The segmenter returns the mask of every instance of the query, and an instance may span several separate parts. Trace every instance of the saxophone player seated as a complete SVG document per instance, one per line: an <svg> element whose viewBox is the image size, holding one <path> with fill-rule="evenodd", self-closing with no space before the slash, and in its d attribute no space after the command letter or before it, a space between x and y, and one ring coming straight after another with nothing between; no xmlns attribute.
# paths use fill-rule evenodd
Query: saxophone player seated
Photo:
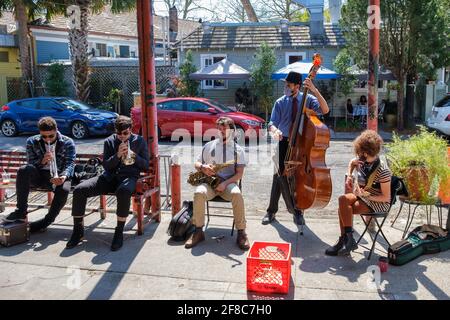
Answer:
<svg viewBox="0 0 450 320"><path fill-rule="evenodd" d="M73 199L72 214L74 222L73 231L72 235L66 246L67 250L73 248L83 240L84 234L83 218L85 213L87 198L110 193L115 193L117 200L117 224L111 246L111 251L117 251L122 247L123 241L123 230L130 207L131 197L135 190L137 181L141 172L148 171L149 167L149 154L146 141L140 136L131 133L131 118L124 116L120 116L116 119L115 126L116 133L107 138L104 143L104 149L103 166L105 170L102 175L87 180L78 185L73 192Z"/></svg>
<svg viewBox="0 0 450 320"><path fill-rule="evenodd" d="M44 218L31 223L30 228L30 232L44 231L56 218L66 203L71 186L70 179L73 174L75 163L75 145L72 139L63 135L58 131L56 121L50 117L44 117L39 120L38 124L39 134L28 138L26 144L27 164L21 167L17 173L16 183L17 205L15 210L4 219L9 222L17 220L25 221L27 216L28 196L31 188L44 188L54 191L54 197L48 212Z"/></svg>
<svg viewBox="0 0 450 320"><path fill-rule="evenodd" d="M233 120L227 117L221 117L216 122L217 128L220 134L219 138L209 142L204 147L195 164L196 169L206 175L211 177L216 176L220 179L220 183L213 189L210 184L204 183L196 187L194 194L193 209L193 223L195 227L195 231L186 242L185 248L192 248L205 239L203 229L205 217L205 207L206 201L210 200L218 195L224 199L232 202L233 212L236 227L238 231L237 240L237 244L240 249L245 250L249 249L249 241L245 231L246 225L244 201L238 182L243 176L245 164L245 157L243 148L237 144L234 137L235 126ZM215 166L227 163L231 164L217 172L213 171Z"/></svg>

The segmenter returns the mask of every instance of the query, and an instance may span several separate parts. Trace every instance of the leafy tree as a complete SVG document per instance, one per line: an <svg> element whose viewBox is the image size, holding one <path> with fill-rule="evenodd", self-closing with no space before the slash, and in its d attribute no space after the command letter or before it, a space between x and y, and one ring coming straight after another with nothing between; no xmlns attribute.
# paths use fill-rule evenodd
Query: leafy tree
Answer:
<svg viewBox="0 0 450 320"><path fill-rule="evenodd" d="M380 58L380 63L392 71L397 79L401 90L397 90L398 113L398 129L402 130L404 126L404 92L405 84L415 80L419 74L430 77L434 75L437 69L448 65L450 61L449 39L450 35L450 19L448 19L448 7L449 1L433 0L426 1L418 0L390 0L381 2ZM347 43L348 52L360 69L367 69L368 63L368 53L367 0L348 0L347 4L343 6L341 24ZM407 110L406 114L413 114L413 110Z"/></svg>
<svg viewBox="0 0 450 320"><path fill-rule="evenodd" d="M276 64L276 57L272 48L265 42L263 42L257 52L255 61L251 68L251 86L257 98L257 102L259 106L266 114L266 122L268 119L268 111L272 106L274 101L273 92L274 83L271 79L271 76L274 71L274 68Z"/></svg>
<svg viewBox="0 0 450 320"><path fill-rule="evenodd" d="M193 54L191 50L188 50L186 53L185 61L180 67L180 78L181 82L179 86L179 94L182 96L197 96L199 88L199 82L189 78L189 75L197 71L197 69L193 62Z"/></svg>
<svg viewBox="0 0 450 320"><path fill-rule="evenodd" d="M351 57L347 49L342 49L337 56L334 62L334 67L337 72L342 76L338 81L338 88L339 86L338 92L344 96L348 96L353 90L356 81L356 77L351 74Z"/></svg>
<svg viewBox="0 0 450 320"><path fill-rule="evenodd" d="M47 88L47 91L50 96L64 96L68 95L68 87L67 89L68 84L65 80L64 75L65 70L63 65L58 63L54 63L49 66L48 71L48 77L45 83Z"/></svg>

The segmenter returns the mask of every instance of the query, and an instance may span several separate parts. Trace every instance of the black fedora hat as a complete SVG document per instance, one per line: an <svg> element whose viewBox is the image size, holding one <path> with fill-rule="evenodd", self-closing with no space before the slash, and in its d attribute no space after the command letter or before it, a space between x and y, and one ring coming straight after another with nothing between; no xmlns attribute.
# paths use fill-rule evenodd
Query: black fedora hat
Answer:
<svg viewBox="0 0 450 320"><path fill-rule="evenodd" d="M289 82L295 84L301 84L302 82L302 75L300 73L292 71L290 71L286 78L285 77L284 81Z"/></svg>

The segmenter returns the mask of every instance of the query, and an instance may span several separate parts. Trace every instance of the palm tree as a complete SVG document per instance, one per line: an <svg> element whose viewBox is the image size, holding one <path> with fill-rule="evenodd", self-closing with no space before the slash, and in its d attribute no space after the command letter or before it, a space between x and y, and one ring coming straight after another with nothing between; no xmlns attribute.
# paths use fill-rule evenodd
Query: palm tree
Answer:
<svg viewBox="0 0 450 320"><path fill-rule="evenodd" d="M32 79L32 72L30 56L30 41L28 35L28 23L39 10L39 5L38 1L35 2L31 0L2 0L0 3L0 17L3 11L9 11L13 12L18 27L17 32L19 42L20 60L23 83L27 83ZM28 92L28 96L32 93Z"/></svg>
<svg viewBox="0 0 450 320"><path fill-rule="evenodd" d="M98 13L102 11L106 5L111 5L111 12L116 13L132 10L136 5L136 0L74 0L68 1L66 0L67 8L72 5L78 6L80 10L79 27L71 28L69 31L69 41L70 55L72 64L73 76L73 85L74 85L77 98L82 101L87 101L90 93L88 57L89 57L88 48L88 43L87 39L88 35L89 19L89 13Z"/></svg>

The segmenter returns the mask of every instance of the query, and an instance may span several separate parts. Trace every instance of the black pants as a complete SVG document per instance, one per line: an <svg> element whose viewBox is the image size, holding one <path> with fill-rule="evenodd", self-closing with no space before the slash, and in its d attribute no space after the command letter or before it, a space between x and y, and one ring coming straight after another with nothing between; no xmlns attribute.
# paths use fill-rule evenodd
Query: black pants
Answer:
<svg viewBox="0 0 450 320"><path fill-rule="evenodd" d="M78 185L73 192L72 216L77 217L82 217L85 213L87 198L111 193L115 193L117 200L117 209L116 214L120 217L127 217L129 213L131 197L136 187L137 178L121 177L114 177L111 181L103 176L99 176L87 180Z"/></svg>
<svg viewBox="0 0 450 320"><path fill-rule="evenodd" d="M16 183L17 203L17 210L23 213L27 212L28 204L28 196L31 188L43 188L52 190L52 185L50 181L51 178L49 170L38 170L35 166L28 164L20 168L17 173ZM66 180L62 185L56 187L54 191L54 197L48 213L45 218L51 222L54 221L66 203L71 186L70 180Z"/></svg>
<svg viewBox="0 0 450 320"><path fill-rule="evenodd" d="M269 206L266 212L274 214L278 211L278 205L281 194L285 202L287 208L290 213L301 212L301 210L295 208L295 203L293 198L289 189L288 181L286 176L275 174L273 177ZM284 165L285 158L289 144L287 139L283 138L279 143L279 151L278 153L279 157L278 162L279 169L279 173L284 173L285 163Z"/></svg>

